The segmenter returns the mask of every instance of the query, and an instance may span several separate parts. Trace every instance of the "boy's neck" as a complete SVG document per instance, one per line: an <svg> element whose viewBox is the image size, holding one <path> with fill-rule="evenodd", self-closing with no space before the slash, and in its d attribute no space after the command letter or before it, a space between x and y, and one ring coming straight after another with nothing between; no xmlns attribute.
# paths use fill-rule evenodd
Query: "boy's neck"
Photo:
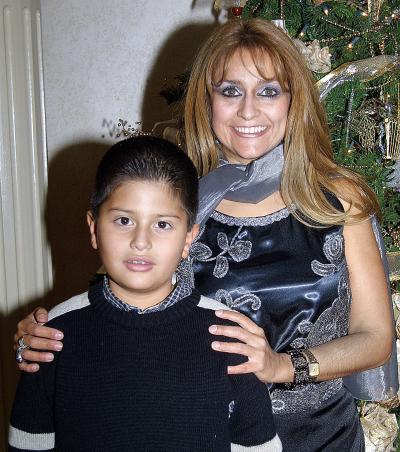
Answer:
<svg viewBox="0 0 400 452"><path fill-rule="evenodd" d="M168 297L174 289L174 285L171 283L164 286L155 290L146 292L142 291L136 291L128 290L118 285L113 281L109 277L108 279L109 287L113 295L118 298L122 302L130 305L142 310L158 305Z"/></svg>

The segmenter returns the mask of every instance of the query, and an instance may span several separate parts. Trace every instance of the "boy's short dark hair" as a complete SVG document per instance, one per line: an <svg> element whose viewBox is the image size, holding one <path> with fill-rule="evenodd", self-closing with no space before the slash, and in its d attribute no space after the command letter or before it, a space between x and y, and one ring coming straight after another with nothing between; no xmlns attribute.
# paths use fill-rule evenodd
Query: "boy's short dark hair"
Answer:
<svg viewBox="0 0 400 452"><path fill-rule="evenodd" d="M195 221L198 201L198 179L197 172L191 160L179 147L164 139L150 136L140 136L126 139L117 143L110 148L102 158L97 170L94 188L91 198L90 205L93 216L97 218L101 206L121 183L132 180L138 180L158 182L162 182L168 185L172 191L180 200L188 216L188 226L190 230Z"/></svg>

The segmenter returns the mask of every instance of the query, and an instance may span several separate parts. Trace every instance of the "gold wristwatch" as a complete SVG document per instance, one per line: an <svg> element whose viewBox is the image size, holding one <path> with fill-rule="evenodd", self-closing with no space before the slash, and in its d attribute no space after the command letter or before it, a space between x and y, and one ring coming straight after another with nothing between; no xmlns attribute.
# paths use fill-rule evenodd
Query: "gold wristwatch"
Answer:
<svg viewBox="0 0 400 452"><path fill-rule="evenodd" d="M320 370L319 363L313 354L309 349L302 349L301 351L306 358L308 365L308 374L310 378L311 381L315 382L320 373Z"/></svg>

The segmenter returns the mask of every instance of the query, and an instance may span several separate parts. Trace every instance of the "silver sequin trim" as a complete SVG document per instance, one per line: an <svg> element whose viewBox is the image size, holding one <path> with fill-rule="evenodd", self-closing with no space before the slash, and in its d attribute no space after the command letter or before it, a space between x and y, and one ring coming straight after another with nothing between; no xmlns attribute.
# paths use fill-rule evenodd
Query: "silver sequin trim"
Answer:
<svg viewBox="0 0 400 452"><path fill-rule="evenodd" d="M211 214L211 218L223 224L226 224L230 226L263 226L268 225L286 218L291 214L288 208L284 208L280 210L271 214L265 216L255 217L235 217L224 214L220 212L215 211Z"/></svg>
<svg viewBox="0 0 400 452"><path fill-rule="evenodd" d="M322 344L347 334L348 330L351 295L349 277L344 255L344 243L342 231L326 236L323 248L324 253L329 263L322 263L316 260L312 260L311 267L316 274L322 277L329 277L334 274L338 273L338 295L330 307L324 310L315 323L304 321L298 325L298 329L301 334L309 334L303 338L296 338L290 345L294 348L308 348ZM271 392L272 407L274 413L295 413L312 409L316 409L341 389L343 385L342 378L318 383L310 384L296 390L276 389Z"/></svg>

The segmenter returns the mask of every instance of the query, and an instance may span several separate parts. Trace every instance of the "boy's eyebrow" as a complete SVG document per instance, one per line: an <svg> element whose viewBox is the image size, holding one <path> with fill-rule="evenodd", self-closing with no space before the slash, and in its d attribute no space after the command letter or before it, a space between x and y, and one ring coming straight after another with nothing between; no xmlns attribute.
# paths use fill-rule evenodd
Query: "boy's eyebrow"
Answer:
<svg viewBox="0 0 400 452"><path fill-rule="evenodd" d="M157 217L164 217L181 219L181 216L174 213L168 213L170 212L166 213L155 213L154 215ZM115 208L110 208L109 211L113 211L122 212L129 214L135 214L136 212L132 210L122 208L114 207Z"/></svg>

